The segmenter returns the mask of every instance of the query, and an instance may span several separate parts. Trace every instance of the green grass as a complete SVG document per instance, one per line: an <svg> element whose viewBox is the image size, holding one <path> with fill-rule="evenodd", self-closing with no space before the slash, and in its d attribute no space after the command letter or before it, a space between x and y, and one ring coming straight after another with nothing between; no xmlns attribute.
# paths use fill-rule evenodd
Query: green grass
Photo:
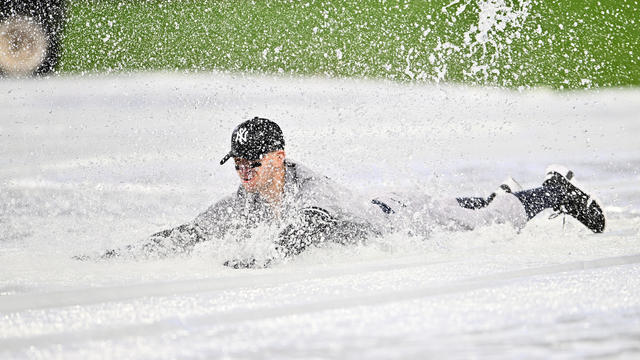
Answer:
<svg viewBox="0 0 640 360"><path fill-rule="evenodd" d="M74 73L143 70L227 71L380 78L408 81L440 81L484 85L513 87L546 86L554 88L569 88L640 85L640 0L558 1L486 0L525 10L528 16L517 17L518 23L503 21L504 29L493 28L489 42L472 45L463 38L473 25L478 25L479 1L472 0L461 13L455 14L464 1L445 8L451 0L361 1L269 1L157 0L83 1L70 1L60 71Z"/></svg>

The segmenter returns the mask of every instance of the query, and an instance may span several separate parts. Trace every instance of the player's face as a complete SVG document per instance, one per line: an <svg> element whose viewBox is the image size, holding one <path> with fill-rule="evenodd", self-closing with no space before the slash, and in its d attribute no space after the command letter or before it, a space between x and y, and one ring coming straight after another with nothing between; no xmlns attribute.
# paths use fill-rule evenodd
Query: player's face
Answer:
<svg viewBox="0 0 640 360"><path fill-rule="evenodd" d="M240 158L234 158L236 169L242 184L246 191L251 192L255 192L269 187L272 183L277 169L281 169L284 165L284 151L280 150L265 154L258 160L248 160Z"/></svg>

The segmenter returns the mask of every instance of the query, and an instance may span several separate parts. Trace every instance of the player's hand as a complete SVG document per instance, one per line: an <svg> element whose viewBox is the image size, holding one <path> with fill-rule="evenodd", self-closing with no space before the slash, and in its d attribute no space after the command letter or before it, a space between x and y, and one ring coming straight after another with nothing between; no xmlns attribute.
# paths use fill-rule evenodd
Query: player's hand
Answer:
<svg viewBox="0 0 640 360"><path fill-rule="evenodd" d="M236 269L251 269L266 268L270 266L272 262L272 259L267 259L263 261L259 261L254 258L247 259L233 259L225 261L222 265Z"/></svg>
<svg viewBox="0 0 640 360"><path fill-rule="evenodd" d="M115 258L120 256L120 254L118 250L113 249L107 251L99 257L102 259L102 260Z"/></svg>
<svg viewBox="0 0 640 360"><path fill-rule="evenodd" d="M71 257L72 259L80 261L92 261L107 260L119 257L121 255L119 251L114 249L112 249L104 252L103 254L99 255L89 255L85 254L79 255L75 255Z"/></svg>

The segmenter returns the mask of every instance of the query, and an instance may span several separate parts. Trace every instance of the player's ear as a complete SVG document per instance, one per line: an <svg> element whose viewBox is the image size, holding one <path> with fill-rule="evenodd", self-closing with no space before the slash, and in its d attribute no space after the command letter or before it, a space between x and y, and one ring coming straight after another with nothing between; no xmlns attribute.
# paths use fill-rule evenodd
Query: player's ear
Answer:
<svg viewBox="0 0 640 360"><path fill-rule="evenodd" d="M286 156L285 151L283 150L278 150L276 153L277 158L281 161L285 161L284 160Z"/></svg>

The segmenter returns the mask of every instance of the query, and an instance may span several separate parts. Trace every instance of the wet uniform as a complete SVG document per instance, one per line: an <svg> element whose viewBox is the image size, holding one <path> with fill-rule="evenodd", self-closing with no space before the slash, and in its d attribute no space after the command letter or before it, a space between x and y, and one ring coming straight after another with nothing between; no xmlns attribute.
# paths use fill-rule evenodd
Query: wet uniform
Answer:
<svg viewBox="0 0 640 360"><path fill-rule="evenodd" d="M498 222L510 222L519 227L526 223L526 216L521 203L511 194L500 195L488 206L479 210L472 210L459 206L455 198L450 201L435 200L427 196L412 194L390 194L373 200L359 197L351 191L291 160L285 160L285 181L283 198L277 215L273 208L256 193L248 193L241 185L236 193L217 202L189 223L154 234L142 246L145 253L161 256L190 251L196 243L229 236L241 240L250 236L250 230L265 224L276 225L279 229L276 245L277 252L284 257L298 254L309 246L330 242L345 244L355 244L370 238L401 229L420 234L437 225L455 229L472 229L478 226Z"/></svg>

